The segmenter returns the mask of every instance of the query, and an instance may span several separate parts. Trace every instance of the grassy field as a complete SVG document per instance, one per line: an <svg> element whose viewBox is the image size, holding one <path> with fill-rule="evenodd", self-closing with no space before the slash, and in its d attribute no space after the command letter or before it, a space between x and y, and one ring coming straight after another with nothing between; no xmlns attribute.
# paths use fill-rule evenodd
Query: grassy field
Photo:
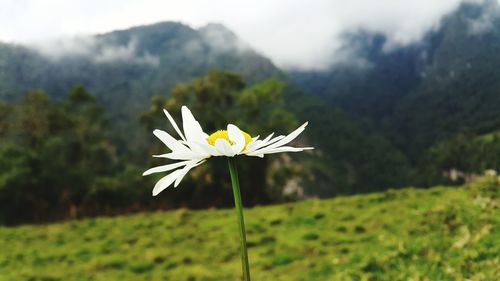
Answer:
<svg viewBox="0 0 500 281"><path fill-rule="evenodd" d="M440 187L424 190L410 188L366 195L344 197L328 200L313 200L246 210L250 260L253 280L441 280L500 280L500 214L498 178L490 177L461 188ZM23 226L11 228L0 228L0 280L135 280L239 280L241 272L238 248L239 240L234 210L215 210L199 211L179 210L165 213L152 213L110 218L100 218L38 226Z"/></svg>

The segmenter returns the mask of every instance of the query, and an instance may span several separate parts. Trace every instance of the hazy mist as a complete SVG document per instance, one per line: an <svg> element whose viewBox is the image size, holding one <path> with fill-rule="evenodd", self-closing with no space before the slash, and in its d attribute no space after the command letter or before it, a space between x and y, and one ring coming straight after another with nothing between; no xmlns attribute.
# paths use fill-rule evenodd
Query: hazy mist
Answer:
<svg viewBox="0 0 500 281"><path fill-rule="evenodd" d="M235 32L238 37L258 51L269 57L280 67L296 69L324 69L335 63L352 62L354 64L365 63L354 60L353 52L347 52L342 40L344 33L362 30L383 34L389 38L384 49L388 50L416 42L428 31L438 28L443 16L453 11L463 2L480 2L484 0L410 0L406 1L390 0L373 1L367 0L342 1L336 0L289 1L285 0L268 1L258 0L249 2L224 0L216 1L191 0L187 1L132 0L122 1L68 1L57 0L48 2L39 0L15 1L2 0L0 4L0 40L10 42L18 42L41 47L43 53L55 56L61 51L65 54L77 54L88 53L92 48L92 42L85 42L83 34L101 33L133 26L171 20L180 21L196 28L211 22L220 22ZM99 61L104 61L132 57L144 62L155 64L155 58L149 57L137 58L134 53L134 41L129 46L113 47L101 51ZM471 24L471 33L481 32L488 28L492 16L488 15ZM215 45L225 48L221 37L212 37ZM47 41L59 42L61 48L56 51L50 50L53 45ZM73 37L70 41L61 39L68 36Z"/></svg>

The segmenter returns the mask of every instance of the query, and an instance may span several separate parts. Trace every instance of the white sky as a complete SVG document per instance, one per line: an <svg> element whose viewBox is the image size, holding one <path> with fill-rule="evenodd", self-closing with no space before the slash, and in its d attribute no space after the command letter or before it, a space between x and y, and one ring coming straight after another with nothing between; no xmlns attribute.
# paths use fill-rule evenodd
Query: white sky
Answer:
<svg viewBox="0 0 500 281"><path fill-rule="evenodd" d="M180 21L195 27L211 22L223 23L245 41L279 65L283 67L314 68L325 66L335 60L335 50L341 43L338 37L342 32L359 29L364 29L385 33L394 45L410 43L419 40L426 31L437 27L443 15L452 11L463 1L482 1L480 0L329 0L254 0L250 1L224 0L70 0L0 0L0 41L26 43L67 36L98 33L140 25L169 20Z"/></svg>

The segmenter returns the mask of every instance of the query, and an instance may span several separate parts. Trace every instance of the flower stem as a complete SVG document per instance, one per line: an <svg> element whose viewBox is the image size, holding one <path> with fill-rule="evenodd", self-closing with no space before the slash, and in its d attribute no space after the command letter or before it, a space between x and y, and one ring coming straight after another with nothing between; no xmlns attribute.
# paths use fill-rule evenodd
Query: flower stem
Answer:
<svg viewBox="0 0 500 281"><path fill-rule="evenodd" d="M239 227L240 228L241 248L241 254L242 266L244 281L250 281L250 272L248 258L246 240L245 223L244 225L243 207L241 197L240 188L235 158L233 157L228 157L228 164L230 173L233 192Z"/></svg>

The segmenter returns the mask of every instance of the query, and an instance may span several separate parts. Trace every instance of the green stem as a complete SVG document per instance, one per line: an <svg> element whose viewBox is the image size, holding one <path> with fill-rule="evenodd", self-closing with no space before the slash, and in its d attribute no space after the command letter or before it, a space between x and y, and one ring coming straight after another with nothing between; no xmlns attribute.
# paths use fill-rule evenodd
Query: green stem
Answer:
<svg viewBox="0 0 500 281"><path fill-rule="evenodd" d="M235 205L237 213L238 222L240 230L241 246L241 256L244 281L250 281L250 271L249 267L247 250L246 239L245 225L244 223L243 208L237 171L235 157L228 157L228 164L231 177L231 180L234 197Z"/></svg>

